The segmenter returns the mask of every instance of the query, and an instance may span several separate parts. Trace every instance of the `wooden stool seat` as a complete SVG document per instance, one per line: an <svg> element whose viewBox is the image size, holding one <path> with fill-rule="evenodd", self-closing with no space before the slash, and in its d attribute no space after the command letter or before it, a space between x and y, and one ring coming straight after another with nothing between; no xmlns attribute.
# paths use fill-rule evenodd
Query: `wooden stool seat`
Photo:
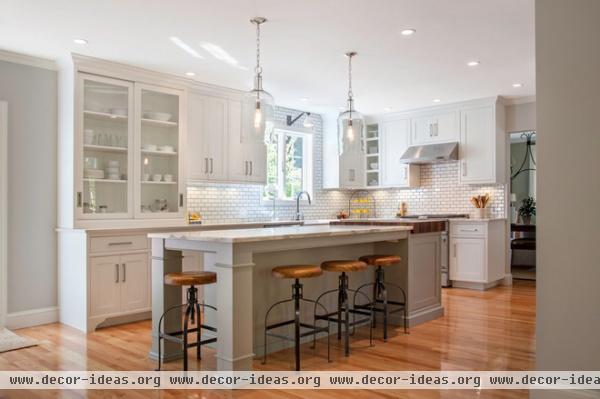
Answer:
<svg viewBox="0 0 600 399"><path fill-rule="evenodd" d="M331 261L326 261L321 264L322 270L333 272L348 272L361 271L366 269L367 265L365 262L354 260L333 260Z"/></svg>
<svg viewBox="0 0 600 399"><path fill-rule="evenodd" d="M202 285L216 283L217 279L217 274L213 272L203 271L191 271L187 272L169 273L164 276L164 283L168 285L177 286Z"/></svg>
<svg viewBox="0 0 600 399"><path fill-rule="evenodd" d="M275 278L288 279L298 279L316 277L320 276L324 273L318 265L286 265L284 266L278 266L272 269L272 274Z"/></svg>
<svg viewBox="0 0 600 399"><path fill-rule="evenodd" d="M363 256L359 258L359 260L373 266L388 266L396 264L401 262L401 257L394 255L366 255L368 256Z"/></svg>

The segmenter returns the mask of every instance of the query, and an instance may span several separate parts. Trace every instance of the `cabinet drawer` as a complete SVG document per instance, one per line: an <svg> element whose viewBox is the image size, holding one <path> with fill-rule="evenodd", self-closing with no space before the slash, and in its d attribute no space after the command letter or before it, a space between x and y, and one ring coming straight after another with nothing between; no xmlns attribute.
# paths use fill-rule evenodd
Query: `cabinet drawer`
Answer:
<svg viewBox="0 0 600 399"><path fill-rule="evenodd" d="M487 226L486 223L468 223L452 222L451 220L450 225L450 236L473 237L485 237L486 235Z"/></svg>
<svg viewBox="0 0 600 399"><path fill-rule="evenodd" d="M144 235L128 235L125 236L94 237L90 239L90 252L93 253L119 252L135 250L146 250L148 246L148 238Z"/></svg>

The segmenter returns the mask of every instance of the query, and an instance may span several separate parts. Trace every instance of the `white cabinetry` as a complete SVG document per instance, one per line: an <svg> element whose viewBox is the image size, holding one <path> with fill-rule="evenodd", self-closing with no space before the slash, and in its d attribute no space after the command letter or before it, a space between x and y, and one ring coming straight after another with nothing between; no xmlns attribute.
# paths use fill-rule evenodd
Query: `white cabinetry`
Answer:
<svg viewBox="0 0 600 399"><path fill-rule="evenodd" d="M506 223L505 219L491 219L493 220L469 221L462 221L450 220L450 277L453 286L458 287L478 289L486 289L496 285L504 278L506 265L505 244L505 237Z"/></svg>
<svg viewBox="0 0 600 399"><path fill-rule="evenodd" d="M400 158L409 146L410 134L410 119L399 119L397 120L391 120L380 123L380 139L381 155L380 159L381 177L381 186L388 187L418 187L420 184L420 167L417 165L409 165L400 162Z"/></svg>
<svg viewBox="0 0 600 399"><path fill-rule="evenodd" d="M460 144L459 148L460 168L459 181L464 184L489 184L505 182L506 168L506 155L507 137L504 126L505 122L504 106L500 104L495 100L486 104L460 108Z"/></svg>
<svg viewBox="0 0 600 399"><path fill-rule="evenodd" d="M189 100L188 141L189 145L188 166L188 179L198 181L212 180L221 181L227 181L227 161L228 118L229 112L227 99L190 93Z"/></svg>
<svg viewBox="0 0 600 399"><path fill-rule="evenodd" d="M458 119L456 110L441 110L443 111L430 112L423 114L419 114L411 119L412 128L411 145L429 144L443 142L457 141L459 129Z"/></svg>
<svg viewBox="0 0 600 399"><path fill-rule="evenodd" d="M249 135L245 133L242 123L242 105L241 101L230 101L229 106L229 170L230 168L229 180L236 182L248 182L266 184L267 177L266 158L266 146L261 142L256 142L249 139Z"/></svg>

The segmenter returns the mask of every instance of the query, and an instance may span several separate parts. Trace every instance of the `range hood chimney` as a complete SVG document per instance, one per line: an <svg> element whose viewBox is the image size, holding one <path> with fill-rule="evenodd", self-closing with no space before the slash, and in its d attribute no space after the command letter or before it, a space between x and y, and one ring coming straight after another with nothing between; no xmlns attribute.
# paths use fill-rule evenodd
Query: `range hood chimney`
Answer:
<svg viewBox="0 0 600 399"><path fill-rule="evenodd" d="M441 162L458 160L458 142L451 142L449 143L430 144L413 146L409 147L401 157L400 162L408 164L431 164Z"/></svg>

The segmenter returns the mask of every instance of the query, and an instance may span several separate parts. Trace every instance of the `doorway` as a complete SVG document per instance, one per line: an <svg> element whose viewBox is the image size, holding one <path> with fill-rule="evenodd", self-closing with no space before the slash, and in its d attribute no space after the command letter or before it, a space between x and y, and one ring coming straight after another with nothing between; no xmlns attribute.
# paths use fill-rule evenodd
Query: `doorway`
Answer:
<svg viewBox="0 0 600 399"><path fill-rule="evenodd" d="M536 280L536 171L537 167L536 158L536 131L531 131L510 133L510 248L510 255L511 275L516 279Z"/></svg>

